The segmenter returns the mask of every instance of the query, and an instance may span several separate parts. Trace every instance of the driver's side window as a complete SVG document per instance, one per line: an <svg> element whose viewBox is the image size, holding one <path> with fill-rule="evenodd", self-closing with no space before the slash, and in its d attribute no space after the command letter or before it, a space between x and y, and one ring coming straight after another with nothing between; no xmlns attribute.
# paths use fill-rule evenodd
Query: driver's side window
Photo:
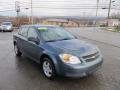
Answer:
<svg viewBox="0 0 120 90"><path fill-rule="evenodd" d="M37 38L37 34L34 28L30 27L28 31L28 38Z"/></svg>

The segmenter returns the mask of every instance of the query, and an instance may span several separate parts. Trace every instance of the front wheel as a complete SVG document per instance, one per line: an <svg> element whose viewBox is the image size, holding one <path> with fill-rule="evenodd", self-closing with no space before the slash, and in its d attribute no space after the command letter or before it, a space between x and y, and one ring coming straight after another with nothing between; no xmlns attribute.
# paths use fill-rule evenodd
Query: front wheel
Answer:
<svg viewBox="0 0 120 90"><path fill-rule="evenodd" d="M52 62L49 58L44 58L42 64L42 70L45 77L51 80L55 78L56 75L55 70L54 64Z"/></svg>
<svg viewBox="0 0 120 90"><path fill-rule="evenodd" d="M22 54L19 50L17 45L15 43L14 46L14 51L16 55L17 56L21 56Z"/></svg>

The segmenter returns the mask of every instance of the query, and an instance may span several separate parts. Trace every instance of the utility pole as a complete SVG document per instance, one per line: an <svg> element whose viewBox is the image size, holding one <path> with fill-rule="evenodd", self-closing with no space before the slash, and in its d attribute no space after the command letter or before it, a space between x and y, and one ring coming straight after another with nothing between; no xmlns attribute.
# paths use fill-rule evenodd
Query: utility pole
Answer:
<svg viewBox="0 0 120 90"><path fill-rule="evenodd" d="M33 21L33 1L31 0L31 24L35 23Z"/></svg>
<svg viewBox="0 0 120 90"><path fill-rule="evenodd" d="M107 27L108 25L110 16L111 6L112 0L110 0L109 4L108 13L107 23Z"/></svg>
<svg viewBox="0 0 120 90"><path fill-rule="evenodd" d="M95 24L97 27L97 20L98 12L99 0L97 0L97 4L96 13L96 17Z"/></svg>
<svg viewBox="0 0 120 90"><path fill-rule="evenodd" d="M84 20L83 24L84 28L86 24L86 19L85 21L86 17L86 12L83 12L83 16Z"/></svg>
<svg viewBox="0 0 120 90"><path fill-rule="evenodd" d="M110 17L111 5L111 4L115 2L115 1L110 0L109 3L108 14L107 25L108 27Z"/></svg>
<svg viewBox="0 0 120 90"><path fill-rule="evenodd" d="M19 1L15 1L15 10L17 14L17 23L19 26L19 18L20 6L20 2Z"/></svg>
<svg viewBox="0 0 120 90"><path fill-rule="evenodd" d="M30 17L31 16L27 15L28 19L28 24L30 24ZM27 10L25 11L29 10L29 8L24 8ZM28 12L28 14L29 14L29 13Z"/></svg>

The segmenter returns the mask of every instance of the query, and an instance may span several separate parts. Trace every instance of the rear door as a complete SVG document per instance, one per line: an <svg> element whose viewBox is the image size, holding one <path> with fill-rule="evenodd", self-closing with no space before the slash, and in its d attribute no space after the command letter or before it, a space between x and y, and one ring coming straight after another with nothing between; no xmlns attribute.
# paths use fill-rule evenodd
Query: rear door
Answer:
<svg viewBox="0 0 120 90"><path fill-rule="evenodd" d="M26 48L25 42L27 41L27 37L28 27L24 26L20 27L20 29L18 33L19 37L17 41L18 46L20 50L21 52L22 50L22 53L26 54L25 46Z"/></svg>

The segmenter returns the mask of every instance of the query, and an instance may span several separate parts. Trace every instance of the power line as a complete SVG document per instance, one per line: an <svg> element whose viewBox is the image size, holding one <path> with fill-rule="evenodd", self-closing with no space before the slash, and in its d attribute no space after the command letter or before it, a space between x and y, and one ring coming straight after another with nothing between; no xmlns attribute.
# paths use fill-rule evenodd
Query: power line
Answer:
<svg viewBox="0 0 120 90"><path fill-rule="evenodd" d="M67 7L63 8L65 7L61 8L63 7L32 7L35 8L39 8L52 9L97 9L95 7L89 8L80 8L82 7L78 8L80 7L75 8ZM1 12L2 12L15 11L15 9L7 9L9 10L4 10L0 11ZM112 8L110 9L120 10L119 8ZM26 8L24 7L21 8L22 10ZM101 8L99 7L99 9L103 9ZM109 8L104 8L107 9Z"/></svg>
<svg viewBox="0 0 120 90"><path fill-rule="evenodd" d="M43 8L43 9L96 9L97 7L96 6L89 6L90 4L82 4L80 6L56 6L54 5L54 7L48 6L47 7L46 6L42 6L42 5L41 6L35 5L40 3L35 2L36 4L33 4L33 8ZM20 6L22 6L22 9L23 7L29 7L29 9L31 4L28 3L28 2L20 2ZM106 4L103 4L103 5L99 5L98 9L101 9L105 7L106 9L108 9L108 6L106 6ZM2 10L2 11L0 11L0 12L8 12L8 11L14 11L14 9L13 10ZM8 7L10 5L10 6L13 6L13 4L7 4L8 6L4 6L10 8ZM111 9L120 10L119 8L111 8ZM71 4L71 5L75 5L75 4ZM59 2L59 1L56 1L56 2ZM45 1L46 2L46 1ZM78 5L79 5L79 4ZM106 7L107 7L107 8Z"/></svg>
<svg viewBox="0 0 120 90"><path fill-rule="evenodd" d="M5 12L14 11L16 10L11 10L13 9L9 10L4 10L0 11L1 12Z"/></svg>
<svg viewBox="0 0 120 90"><path fill-rule="evenodd" d="M73 3L69 4L67 3L63 5L74 5L87 6L96 6L96 4L85 4L77 3ZM50 3L43 3L37 2L33 2L33 5L55 5L54 3L48 4ZM23 3L22 1L21 5L23 4L26 5L24 4L28 5L32 5L29 3ZM102 5L108 6L108 4L99 4Z"/></svg>
<svg viewBox="0 0 120 90"><path fill-rule="evenodd" d="M92 8L88 7L90 8L86 7L88 8L80 7L73 7L75 8L71 7L73 8L69 7L32 7L35 8L41 8L54 9L96 9L97 7L90 7ZM118 8L110 8L113 9L120 9ZM100 7L97 8L99 9L103 9ZM107 7L106 9L108 9Z"/></svg>
<svg viewBox="0 0 120 90"><path fill-rule="evenodd" d="M43 1L39 0L33 0L33 2L51 2L49 3L58 2L64 2L62 3L67 2L67 3L70 2L78 2L78 0L74 1L71 0L71 1L66 0L68 1L62 0L64 1L59 1L53 0L55 1L51 0L44 0L46 1L42 0ZM22 1L22 2L29 3L31 2Z"/></svg>
<svg viewBox="0 0 120 90"><path fill-rule="evenodd" d="M39 8L52 9L96 9L97 7L86 7L87 8L83 7L49 7L51 6L47 7L39 6L40 7L36 6L37 7L33 6L33 8ZM27 7L26 6L22 6L21 10L22 9L25 9ZM1 12L7 11L11 11L13 10L4 10L0 11ZM113 9L120 10L119 8L110 8ZM99 7L97 8L100 9L104 8L104 7ZM31 6L27 6L29 9L30 7ZM105 8L105 9L109 9L107 8L105 7ZM13 9L14 12L15 9Z"/></svg>
<svg viewBox="0 0 120 90"><path fill-rule="evenodd" d="M96 5L91 5L91 4L70 4L70 6L67 7L96 7ZM31 4L30 3L21 3L21 6L30 6ZM43 5L43 6L48 6L49 5L49 6L53 6L53 4L48 4L48 3L47 4L41 4L41 7ZM102 4L102 5L99 5L99 7L108 7L108 4ZM38 6L40 3L37 3L35 4L35 3L33 3L33 6ZM56 6L57 8L59 5ZM61 7L64 7L61 5ZM55 5L54 6L55 6ZM78 6L79 5L79 6Z"/></svg>
<svg viewBox="0 0 120 90"><path fill-rule="evenodd" d="M91 6L93 5L90 6L86 5L80 5L78 6L74 4L73 4L69 6L60 5L62 6L56 5L55 4L54 7L79 7L77 8L82 7L96 7L96 5ZM20 5L23 6L30 6L32 4L26 4L28 5L22 4ZM106 7L106 5L99 5L99 7ZM35 5L35 7L39 5L33 4L34 7ZM48 5L43 5L43 4L40 6L48 6ZM49 5L50 6L49 7L53 6L53 5Z"/></svg>
<svg viewBox="0 0 120 90"><path fill-rule="evenodd" d="M81 4L77 3L73 3L69 5L74 6L74 4L76 7L81 7L81 6L85 7L92 6L90 7L95 7L95 4L91 5L92 4ZM20 5L26 5L24 6L28 5L27 6L31 5L30 1L29 3L27 2L20 2ZM36 6L40 4L39 2L33 2L33 6ZM103 5L98 5L102 7L103 6L108 6L108 4L101 4ZM13 4L6 4L9 5L15 5ZM44 4L47 5L49 3L45 4L47 3ZM54 4L50 4L48 5L52 5ZM43 2L42 5L44 5ZM78 6L76 6L76 5L80 5Z"/></svg>
<svg viewBox="0 0 120 90"><path fill-rule="evenodd" d="M89 8L87 7L92 8L98 8L95 6L86 6L88 7L84 6L55 6L55 4L53 8L63 8L67 9L71 8L69 9L74 8L76 9L81 8ZM12 6L8 6L0 7L0 8L4 8L9 7L7 8L12 7L14 7L16 5L10 5ZM30 7L30 5L22 5L24 4L20 5L22 7ZM45 5L42 5L40 6L42 8L47 8L45 7L43 6ZM102 8L107 6L99 6L99 8ZM34 5L34 7L40 7L37 5ZM50 7L50 9L52 5L51 4L48 8L47 6L48 9Z"/></svg>
<svg viewBox="0 0 120 90"><path fill-rule="evenodd" d="M41 2L43 5L44 3L45 2L46 5L46 3L49 4L54 4L54 3L50 1L50 2L42 1L39 1L35 2L34 0L33 4L40 4L41 6ZM74 4L87 5L97 5L95 4L81 4L81 2L75 2L75 1L72 3L70 4ZM32 4L29 2L22 2L24 1L20 2L22 4ZM109 5L107 4L101 4L104 5ZM55 1L56 3L60 1ZM67 4L69 3L64 3Z"/></svg>
<svg viewBox="0 0 120 90"><path fill-rule="evenodd" d="M43 1L39 0L34 0L34 2L51 2L49 3L58 2L63 2L61 3L68 2L66 3L71 2L75 2L79 3L77 2L82 3L80 1L76 0L66 0L68 1L62 0L63 1L59 0L61 1L55 0L41 0Z"/></svg>
<svg viewBox="0 0 120 90"><path fill-rule="evenodd" d="M7 10L1 10L0 12L5 12L14 11L15 13L15 9L9 9ZM20 8L22 10L26 8Z"/></svg>
<svg viewBox="0 0 120 90"><path fill-rule="evenodd" d="M82 4L78 2L72 1L35 1L34 0L33 4L41 4L41 2L43 2L42 5L44 2L47 3L45 2L49 3L50 2L50 3L55 2L75 2L70 5L75 5L79 4L77 5L81 4L81 6L85 6L83 5L87 6L92 4ZM21 6L22 4L26 4L30 5L32 3L28 2L25 2L24 1L20 2ZM7 5L15 5L13 3L4 2L5 5L7 3ZM107 4L101 4L104 5L109 5ZM94 3L93 5L95 5ZM0 2L0 4L1 4L1 3ZM3 4L3 3L2 2L2 4Z"/></svg>

